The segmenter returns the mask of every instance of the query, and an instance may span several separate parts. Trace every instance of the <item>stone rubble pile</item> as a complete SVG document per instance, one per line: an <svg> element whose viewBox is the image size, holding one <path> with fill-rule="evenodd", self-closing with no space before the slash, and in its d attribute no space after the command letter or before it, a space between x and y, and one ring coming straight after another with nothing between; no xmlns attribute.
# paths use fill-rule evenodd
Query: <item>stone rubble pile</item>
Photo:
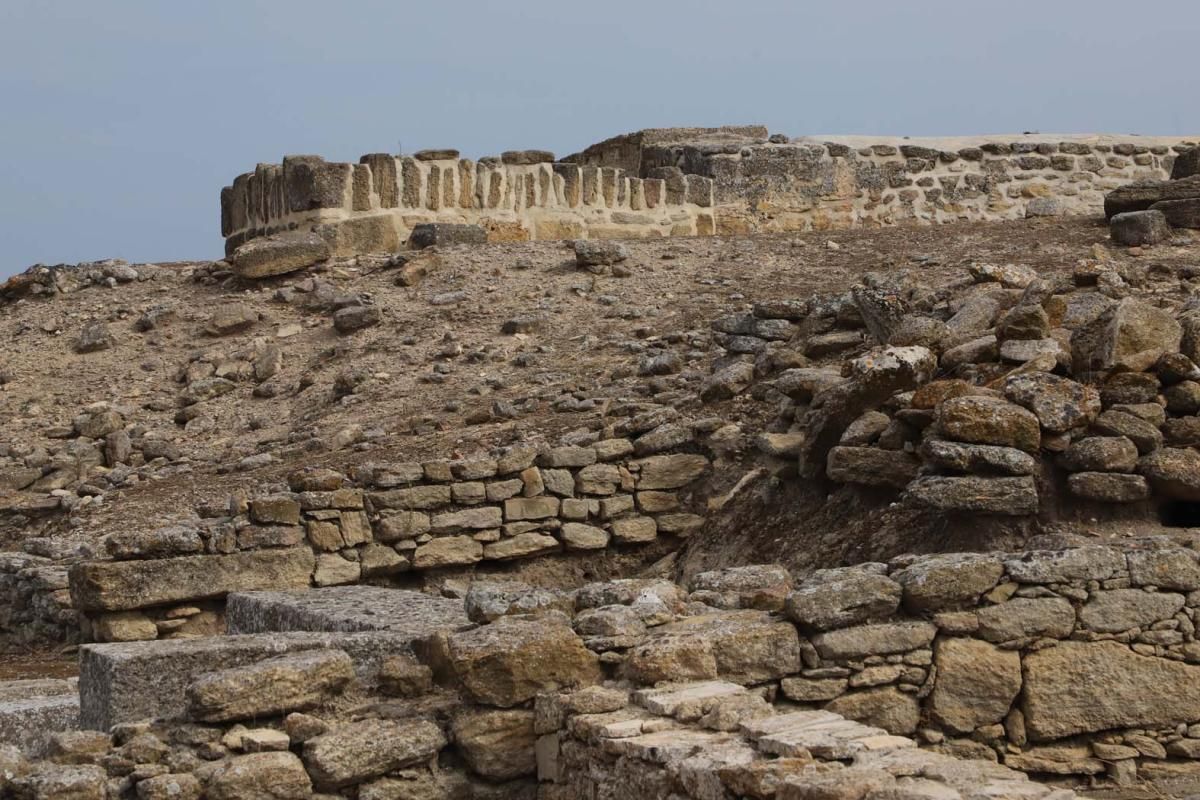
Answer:
<svg viewBox="0 0 1200 800"><path fill-rule="evenodd" d="M1104 260L1080 262L1070 280L1054 283L1019 265L973 264L970 279L935 293L907 282L903 274L869 274L848 293L789 303L759 303L751 311L715 320L713 326L727 355L717 361L700 397L709 403L745 394L777 405L777 418L758 439L759 449L793 472L900 495L905 503L939 512L1023 516L1053 513L1062 505L1200 502L1200 301L1195 293L1197 271L1158 272L1111 268Z"/></svg>

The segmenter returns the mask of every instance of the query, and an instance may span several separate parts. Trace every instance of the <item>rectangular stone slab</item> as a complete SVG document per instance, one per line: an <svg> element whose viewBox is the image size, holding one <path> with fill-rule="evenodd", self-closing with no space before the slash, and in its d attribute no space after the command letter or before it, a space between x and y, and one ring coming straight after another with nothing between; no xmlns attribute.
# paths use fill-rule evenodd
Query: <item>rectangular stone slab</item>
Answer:
<svg viewBox="0 0 1200 800"><path fill-rule="evenodd" d="M311 551L306 547L250 551L222 555L205 555L143 560L83 562L72 567L70 573L71 594L75 607L83 611L118 611L223 596L231 592L259 589L295 589L309 586L315 560Z"/></svg>
<svg viewBox="0 0 1200 800"><path fill-rule="evenodd" d="M382 632L364 633L280 633L85 645L80 649L80 726L86 729L107 730L114 724L154 718L181 719L187 710L185 687L200 675L294 652L319 648L338 648L350 654L360 679L372 683L382 660L387 656L399 654L411 655L412 636Z"/></svg>
<svg viewBox="0 0 1200 800"><path fill-rule="evenodd" d="M317 631L334 632L385 631L408 636L413 639L422 638L438 631L460 630L471 625L466 615L463 601L438 597L415 591L360 585L285 592L271 591L236 593L228 596L226 611L227 630L231 634L250 634L277 631Z"/></svg>
<svg viewBox="0 0 1200 800"><path fill-rule="evenodd" d="M1024 678L1024 711L1028 732L1036 742L1116 728L1163 728L1200 721L1200 667L1135 653L1126 645L1109 641L1090 642L1066 642L1026 655L1023 660Z"/></svg>
<svg viewBox="0 0 1200 800"><path fill-rule="evenodd" d="M52 683L48 681L15 681L0 684L0 691L4 692L4 699L0 701L0 743L16 746L26 757L39 757L43 755L51 734L78 729L79 725L79 696L69 681L53 681L61 690L43 692L39 687L27 686L36 683ZM18 694L23 690L30 690L23 697Z"/></svg>

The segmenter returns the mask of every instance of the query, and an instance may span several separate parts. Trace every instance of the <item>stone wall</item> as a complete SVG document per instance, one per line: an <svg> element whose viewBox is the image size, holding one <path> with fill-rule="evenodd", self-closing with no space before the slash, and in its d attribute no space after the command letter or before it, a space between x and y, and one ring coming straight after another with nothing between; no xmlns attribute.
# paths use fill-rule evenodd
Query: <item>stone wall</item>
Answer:
<svg viewBox="0 0 1200 800"><path fill-rule="evenodd" d="M1009 767L1032 773L1091 775L1105 773L1121 781L1196 772L1200 743L1200 647L1195 630L1196 607L1200 602L1200 553L1149 540L1123 547L1095 546L1014 554L952 554L900 558L890 562L819 571L794 587L780 568L750 567L696 575L688 599L727 608L777 608L798 628L798 641L764 616L703 640L678 624L666 626L630 650L625 671L645 683L653 670L669 670L677 679L726 680L746 685L776 678L781 695L804 706L819 708L902 735L916 735L923 745L951 754L998 759ZM716 657L706 668L700 654L707 648Z"/></svg>
<svg viewBox="0 0 1200 800"><path fill-rule="evenodd" d="M250 239L287 230L316 230L330 243L336 256L400 250L416 225L433 222L479 224L492 240L562 239L729 234L838 228L1101 213L1105 193L1133 180L1168 178L1177 155L1196 143L1179 137L1030 135L928 139L892 137L771 137L763 126L732 126L723 128L651 129L609 139L558 162L546 151L517 151L475 161L460 158L456 150L429 150L410 156L367 154L357 164L327 162L316 156L290 156L237 177L221 194L221 226L228 253Z"/></svg>
<svg viewBox="0 0 1200 800"><path fill-rule="evenodd" d="M713 234L712 180L699 176L685 176L678 170L667 170L662 176L644 179L616 167L596 167L554 162L552 154L539 151L507 152L501 159L461 160L456 150L425 151L414 156L364 155L358 164L327 162L317 156L289 156L279 165L259 165L254 172L243 174L221 192L221 223L228 253L249 239L286 230L315 229L330 242L335 255L399 251L416 225L432 222L465 223L482 225L491 240L606 238Z"/></svg>
<svg viewBox="0 0 1200 800"><path fill-rule="evenodd" d="M73 609L68 586L67 569L49 558L17 553L5 553L0 558L0 635L6 644L24 647L51 644L61 645L77 642L79 633L77 616Z"/></svg>
<svg viewBox="0 0 1200 800"><path fill-rule="evenodd" d="M70 585L75 607L85 614L84 637L113 642L219 631L225 594L254 589L286 589L398 580L407 573L497 563L561 553L581 553L649 544L663 537L684 538L702 522L702 504L687 487L709 472L709 458L697 453L660 453L661 442L610 437L588 446L564 446L539 452L529 447L511 448L492 458L451 461L392 463L359 467L352 478L330 470L307 470L290 475L288 490L232 497L227 507L198 509L198 518L181 524L111 535L104 541L110 560L81 562L70 570Z"/></svg>

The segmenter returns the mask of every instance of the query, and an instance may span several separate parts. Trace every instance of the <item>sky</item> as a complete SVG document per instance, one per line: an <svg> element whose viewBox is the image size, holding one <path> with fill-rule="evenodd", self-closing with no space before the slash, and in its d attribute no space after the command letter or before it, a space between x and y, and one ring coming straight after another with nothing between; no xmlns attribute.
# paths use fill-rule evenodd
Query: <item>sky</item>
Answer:
<svg viewBox="0 0 1200 800"><path fill-rule="evenodd" d="M238 174L296 152L355 162L362 153L454 146L471 158L513 149L542 148L564 155L613 135L646 127L758 123L791 136L817 134L958 135L1031 131L1200 135L1200 103L1196 102L1200 4L1194 0L1012 0L861 0L837 3L800 0L507 0L320 0L0 0L0 278L34 265L118 257L137 262L220 258L219 190Z"/></svg>

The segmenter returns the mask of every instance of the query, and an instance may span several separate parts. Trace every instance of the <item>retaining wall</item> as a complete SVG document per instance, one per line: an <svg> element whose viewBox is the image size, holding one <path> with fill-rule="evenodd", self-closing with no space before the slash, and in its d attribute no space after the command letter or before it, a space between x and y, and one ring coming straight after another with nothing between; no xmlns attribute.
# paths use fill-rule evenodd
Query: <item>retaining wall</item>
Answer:
<svg viewBox="0 0 1200 800"><path fill-rule="evenodd" d="M651 544L661 537L684 538L702 522L700 501L687 487L709 471L709 458L695 453L647 454L627 438L611 438L586 447L564 446L539 453L531 448L513 448L498 457L458 461L392 463L359 468L352 479L327 470L294 474L290 491L231 498L229 508L203 511L209 516L190 523L113 535L105 543L111 559L76 564L69 574L74 607L84 613L85 637L103 640L129 640L218 631L226 593L256 589L291 589L396 580L410 572L475 566L567 552L583 553Z"/></svg>

